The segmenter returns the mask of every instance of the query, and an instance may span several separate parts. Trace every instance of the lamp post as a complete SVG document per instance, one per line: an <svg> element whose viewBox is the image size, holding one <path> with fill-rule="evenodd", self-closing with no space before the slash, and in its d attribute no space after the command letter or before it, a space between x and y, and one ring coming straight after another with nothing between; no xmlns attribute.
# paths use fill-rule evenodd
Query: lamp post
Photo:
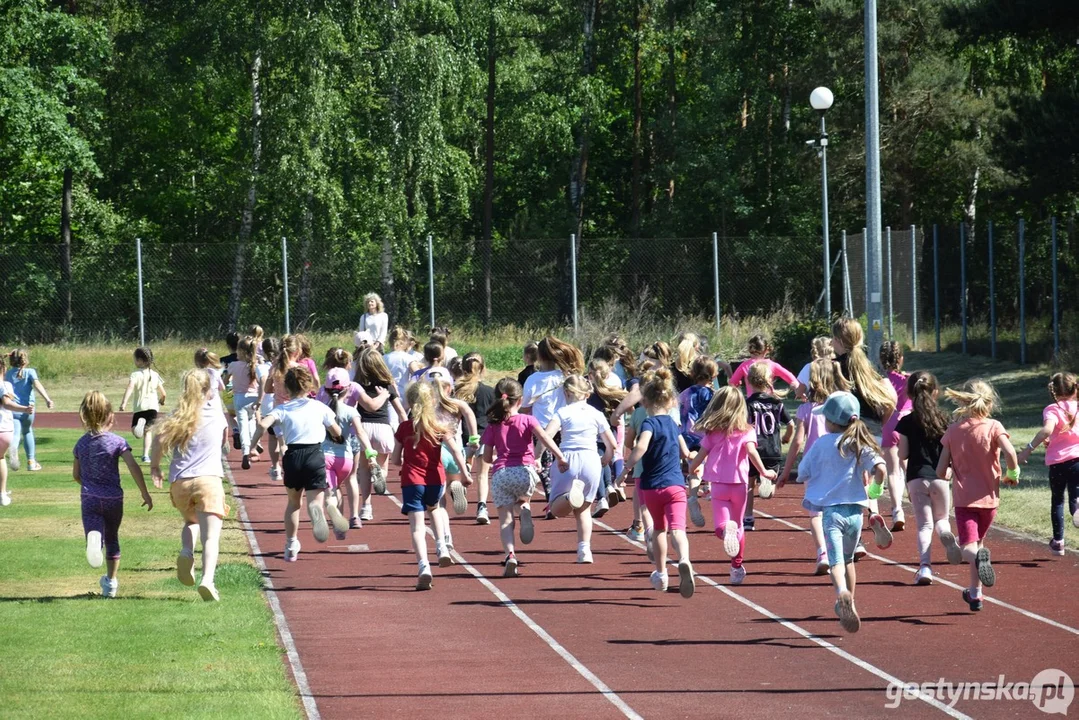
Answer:
<svg viewBox="0 0 1079 720"><path fill-rule="evenodd" d="M818 111L820 118L820 124L819 137L814 141L810 141L818 150L818 154L821 160L822 186L822 202L824 289L823 295L825 316L830 319L832 313L831 304L831 270L828 199L827 170L827 154L828 138L825 122L825 113L832 106L834 99L833 93L827 87L818 87L811 92L810 103L814 110Z"/></svg>

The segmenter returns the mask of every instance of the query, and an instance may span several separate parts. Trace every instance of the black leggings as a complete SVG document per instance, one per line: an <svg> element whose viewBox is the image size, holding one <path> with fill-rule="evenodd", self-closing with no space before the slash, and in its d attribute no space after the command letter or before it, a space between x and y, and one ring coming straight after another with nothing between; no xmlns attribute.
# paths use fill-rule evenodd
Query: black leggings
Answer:
<svg viewBox="0 0 1079 720"><path fill-rule="evenodd" d="M1054 540L1062 541L1064 537L1064 498L1067 491L1069 510L1069 515L1074 515L1079 503L1079 460L1071 460L1049 466L1049 479L1051 494L1051 519L1053 536Z"/></svg>

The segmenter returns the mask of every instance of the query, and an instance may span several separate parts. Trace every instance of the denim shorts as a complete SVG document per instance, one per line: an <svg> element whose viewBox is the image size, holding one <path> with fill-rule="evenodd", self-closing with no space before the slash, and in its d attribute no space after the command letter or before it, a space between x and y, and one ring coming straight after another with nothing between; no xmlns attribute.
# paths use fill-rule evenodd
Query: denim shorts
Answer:
<svg viewBox="0 0 1079 720"><path fill-rule="evenodd" d="M445 490L445 485L414 485L414 486L401 486L402 496L402 514L407 515L413 512L425 512L437 506Z"/></svg>
<svg viewBox="0 0 1079 720"><path fill-rule="evenodd" d="M862 530L864 508L858 504L843 504L825 507L822 516L823 529L829 564L834 567L842 563L853 562L854 553L859 541Z"/></svg>

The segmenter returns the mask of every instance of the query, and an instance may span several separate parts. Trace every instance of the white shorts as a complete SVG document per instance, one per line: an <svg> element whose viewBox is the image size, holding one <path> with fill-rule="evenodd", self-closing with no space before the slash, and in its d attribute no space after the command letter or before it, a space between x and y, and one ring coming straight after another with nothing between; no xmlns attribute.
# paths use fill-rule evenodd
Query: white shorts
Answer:
<svg viewBox="0 0 1079 720"><path fill-rule="evenodd" d="M394 432L391 425L382 423L368 423L364 422L360 424L367 435L372 448L380 454L389 454L393 452L395 444Z"/></svg>
<svg viewBox="0 0 1079 720"><path fill-rule="evenodd" d="M552 500L561 495L568 494L572 486L572 481L578 479L584 482L584 498L589 499L595 497L598 488L602 480L602 468L600 456L596 450L589 451L568 451L564 454L569 464L569 470L564 473L560 471L557 462L550 468L550 482L549 495Z"/></svg>
<svg viewBox="0 0 1079 720"><path fill-rule="evenodd" d="M533 466L510 466L502 468L493 474L491 481L491 497L496 506L503 508L512 508L520 499L531 497L539 483L539 479Z"/></svg>

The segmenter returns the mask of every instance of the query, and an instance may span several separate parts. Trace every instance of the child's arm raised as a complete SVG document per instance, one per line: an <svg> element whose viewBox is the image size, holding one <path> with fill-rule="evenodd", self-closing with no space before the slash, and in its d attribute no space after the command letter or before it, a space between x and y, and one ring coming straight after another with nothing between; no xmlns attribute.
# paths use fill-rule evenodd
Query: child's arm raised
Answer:
<svg viewBox="0 0 1079 720"><path fill-rule="evenodd" d="M373 396L369 395L361 388L359 388L357 406L368 412L373 412L378 410L383 407L389 398L389 392L383 387L377 387Z"/></svg>
<svg viewBox="0 0 1079 720"><path fill-rule="evenodd" d="M616 426L619 419L632 408L640 402L642 398L639 383L630 390L611 415L609 421L612 427Z"/></svg>
<svg viewBox="0 0 1079 720"><path fill-rule="evenodd" d="M143 502L142 505L147 507L147 512L153 509L153 500L148 490L143 473L141 468L134 458L131 451L127 450L121 455L129 471L136 483L142 495Z"/></svg>

